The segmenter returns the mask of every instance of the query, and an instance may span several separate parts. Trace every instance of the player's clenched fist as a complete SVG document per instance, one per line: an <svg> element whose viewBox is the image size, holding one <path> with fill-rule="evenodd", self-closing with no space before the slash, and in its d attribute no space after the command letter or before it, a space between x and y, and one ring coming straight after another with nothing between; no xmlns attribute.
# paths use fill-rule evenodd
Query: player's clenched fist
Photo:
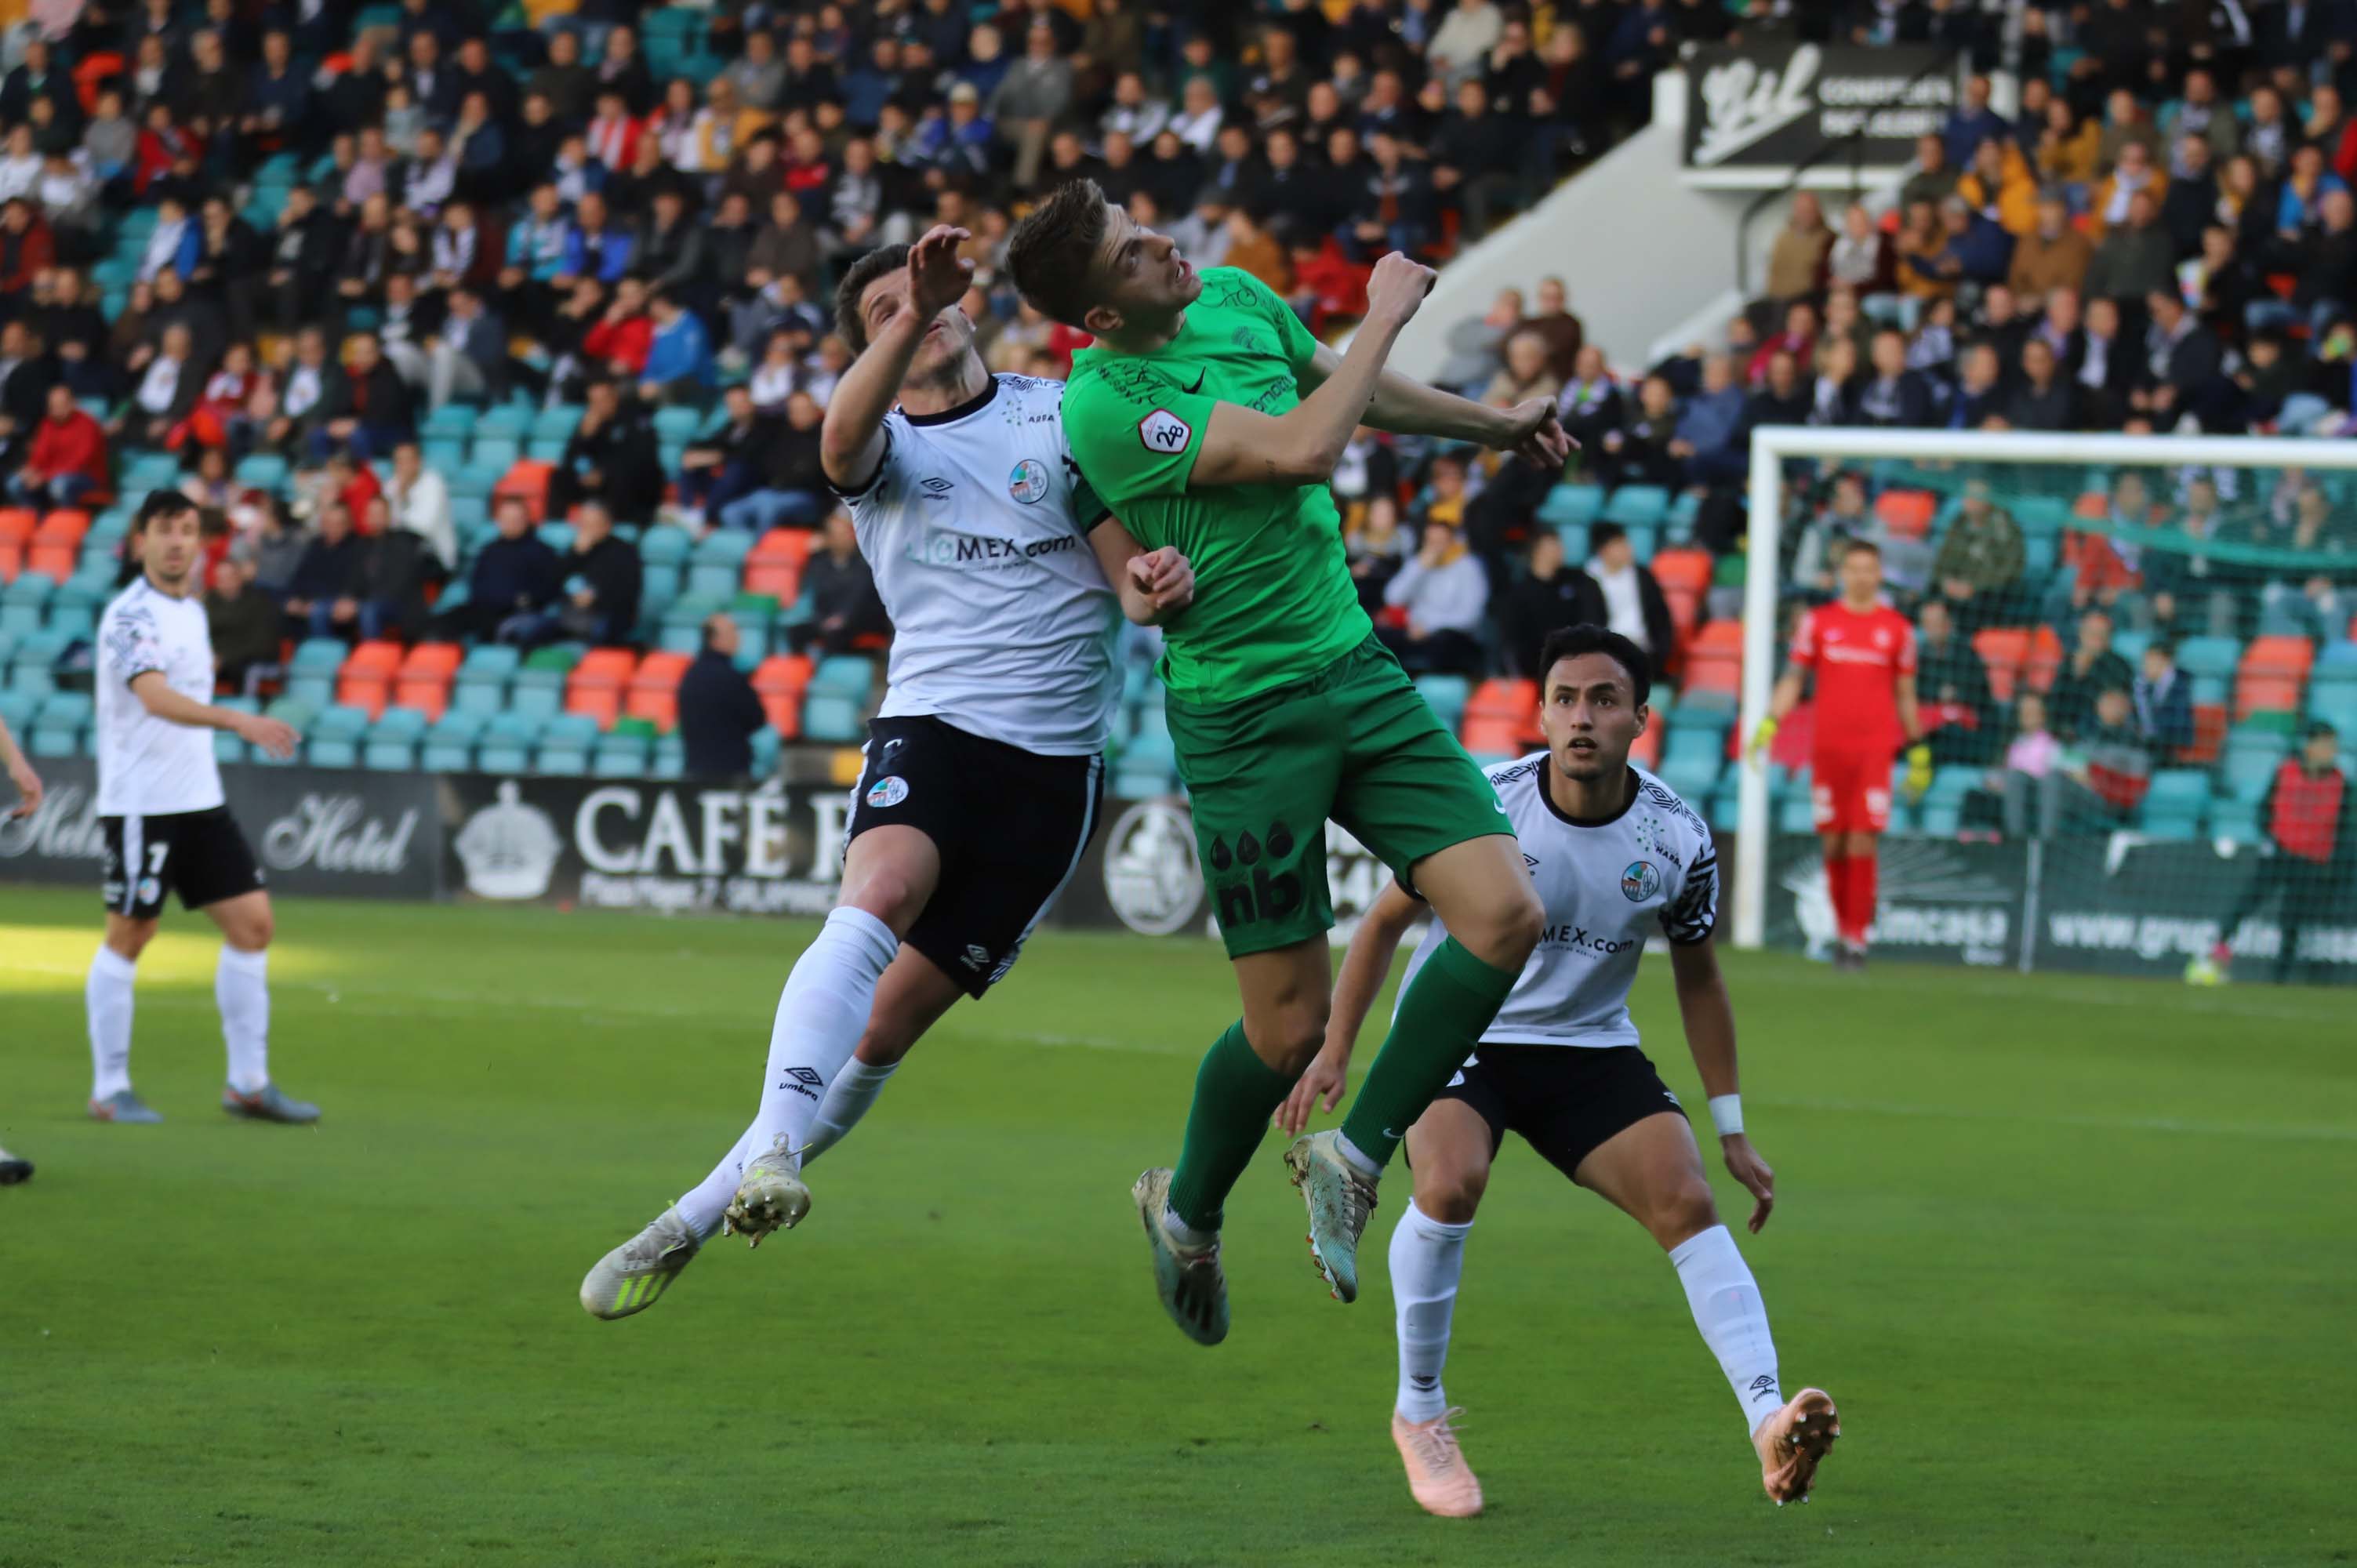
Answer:
<svg viewBox="0 0 2357 1568"><path fill-rule="evenodd" d="M1437 278L1436 272L1396 252L1385 255L1376 263L1367 285L1369 320L1402 325L1414 317Z"/></svg>

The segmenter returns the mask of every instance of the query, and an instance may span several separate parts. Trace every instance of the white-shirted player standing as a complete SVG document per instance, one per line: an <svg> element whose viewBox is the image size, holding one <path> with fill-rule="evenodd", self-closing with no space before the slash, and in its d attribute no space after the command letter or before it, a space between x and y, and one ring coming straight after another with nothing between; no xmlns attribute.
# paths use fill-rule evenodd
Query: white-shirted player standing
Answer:
<svg viewBox="0 0 2357 1568"><path fill-rule="evenodd" d="M223 934L214 985L229 1060L222 1108L241 1119L315 1122L318 1108L284 1095L269 1078L267 951L274 929L271 902L256 861L226 802L210 731L228 730L275 757L292 756L297 734L283 721L212 705L215 664L196 575L202 551L199 509L178 491L156 490L139 507L127 542L142 572L105 609L98 628L95 682L99 812L105 843L105 934L86 977L86 1008L94 1070L89 1112L102 1122L153 1122L162 1119L133 1091L129 1071L136 961L156 929L167 892L210 917Z"/></svg>
<svg viewBox="0 0 2357 1568"><path fill-rule="evenodd" d="M29 816L38 806L43 795L43 784L16 743L4 718L0 718L0 771L4 771L19 795L17 802L6 814L11 820ZM35 1173L32 1163L0 1147L0 1186L12 1185L27 1180Z"/></svg>
<svg viewBox="0 0 2357 1568"><path fill-rule="evenodd" d="M1629 763L1628 752L1647 724L1650 673L1644 653L1626 639L1596 626L1558 630L1542 651L1544 754L1489 769L1546 911L1544 935L1476 1052L1407 1134L1415 1190L1390 1243L1401 1374L1392 1429L1417 1502L1433 1513L1460 1518L1481 1510L1481 1492L1457 1444L1441 1383L1466 1240L1503 1133L1513 1130L1558 1169L1636 1218L1670 1255L1704 1340L1719 1362L1750 1427L1768 1495L1778 1502L1806 1498L1817 1465L1839 1431L1833 1400L1814 1388L1783 1398L1773 1341L1757 1285L1717 1210L1687 1118L1642 1051L1626 1002L1649 936L1667 936L1682 1020L1729 1170L1757 1198L1749 1228L1757 1233L1773 1207L1772 1174L1742 1133L1732 1008L1711 946L1718 882L1713 841L1705 822L1658 779ZM1326 1047L1279 1113L1297 1133L1318 1101L1329 1112L1340 1091L1356 1034L1418 908L1395 884L1365 917L1342 963ZM1410 966L1410 973L1446 935L1435 920Z"/></svg>
<svg viewBox="0 0 2357 1568"><path fill-rule="evenodd" d="M894 628L887 696L874 722L854 803L837 908L792 968L777 1011L758 1117L704 1182L592 1268L580 1288L585 1310L607 1319L649 1307L723 1222L753 1239L798 1222L810 1205L800 1165L841 1137L866 1109L908 1048L963 994L980 998L1007 970L1077 865L1093 826L1119 681L1112 643L1120 618L1155 623L1192 602L1192 569L1175 551L1144 552L1082 483L1064 445L1059 383L989 372L974 347L974 326L960 305L973 269L957 255L965 231L936 226L913 246L885 246L854 265L837 293L837 327L860 355L834 392L822 431L823 466L846 504Z"/></svg>

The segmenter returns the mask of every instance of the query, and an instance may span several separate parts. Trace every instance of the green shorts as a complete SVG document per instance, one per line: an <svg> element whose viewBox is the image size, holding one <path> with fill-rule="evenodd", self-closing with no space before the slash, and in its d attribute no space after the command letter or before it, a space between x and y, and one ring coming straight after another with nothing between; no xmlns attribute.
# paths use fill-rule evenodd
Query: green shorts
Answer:
<svg viewBox="0 0 2357 1568"><path fill-rule="evenodd" d="M1325 934L1335 923L1325 870L1324 822L1336 821L1405 882L1416 861L1460 842L1513 831L1487 779L1381 643L1372 637L1315 675L1234 703L1204 707L1168 697L1165 711L1179 772L1189 789L1201 867L1231 958L1276 949Z"/></svg>

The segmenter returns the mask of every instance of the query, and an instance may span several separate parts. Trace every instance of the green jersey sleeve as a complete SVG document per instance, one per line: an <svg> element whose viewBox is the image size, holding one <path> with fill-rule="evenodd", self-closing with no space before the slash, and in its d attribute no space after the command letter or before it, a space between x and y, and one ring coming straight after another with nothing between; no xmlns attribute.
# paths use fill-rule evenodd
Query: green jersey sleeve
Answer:
<svg viewBox="0 0 2357 1568"><path fill-rule="evenodd" d="M1308 373L1319 343L1291 307L1260 279L1239 269L1223 269L1223 278L1231 278L1254 295L1277 335L1280 353L1297 377Z"/></svg>
<svg viewBox="0 0 2357 1568"><path fill-rule="evenodd" d="M1117 360L1068 387L1064 406L1065 435L1088 486L1110 508L1147 497L1180 495L1184 492L1217 399L1204 393L1186 392L1158 368L1134 360Z"/></svg>

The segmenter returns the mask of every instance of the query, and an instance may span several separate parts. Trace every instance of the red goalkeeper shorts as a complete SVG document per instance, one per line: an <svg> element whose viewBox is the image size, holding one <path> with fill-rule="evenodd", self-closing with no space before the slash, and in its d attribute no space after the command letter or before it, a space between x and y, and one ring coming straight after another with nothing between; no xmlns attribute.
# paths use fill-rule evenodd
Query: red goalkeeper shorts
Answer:
<svg viewBox="0 0 2357 1568"><path fill-rule="evenodd" d="M1879 749L1869 751L1853 750L1817 754L1812 760L1812 800L1814 826L1819 832L1884 832L1888 827L1891 802L1891 775L1896 754Z"/></svg>

